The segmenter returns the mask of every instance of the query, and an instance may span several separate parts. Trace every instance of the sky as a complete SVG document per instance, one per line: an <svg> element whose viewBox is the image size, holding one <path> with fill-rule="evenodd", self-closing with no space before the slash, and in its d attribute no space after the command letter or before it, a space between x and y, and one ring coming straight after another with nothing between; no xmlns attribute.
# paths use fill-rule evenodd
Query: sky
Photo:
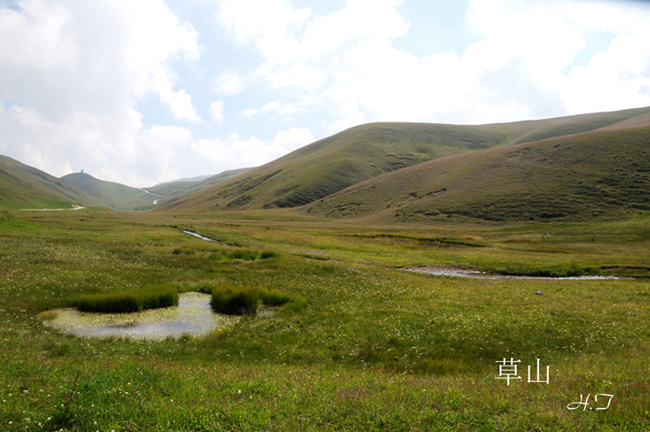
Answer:
<svg viewBox="0 0 650 432"><path fill-rule="evenodd" d="M381 121L480 124L545 118L650 106L650 2L617 0L546 0L542 2L515 0L0 0L0 153L58 177L81 170L101 179L141 188L167 181L262 165L310 143L359 124Z"/></svg>

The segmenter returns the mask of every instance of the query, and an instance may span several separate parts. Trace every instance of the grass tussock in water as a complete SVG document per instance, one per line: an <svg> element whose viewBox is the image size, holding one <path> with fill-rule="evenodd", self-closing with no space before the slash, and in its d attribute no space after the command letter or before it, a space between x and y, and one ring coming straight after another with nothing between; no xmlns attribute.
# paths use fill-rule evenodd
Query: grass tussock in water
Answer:
<svg viewBox="0 0 650 432"><path fill-rule="evenodd" d="M77 307L80 311L87 312L118 313L138 312L144 310L162 308L173 306L177 306L179 297L176 288L170 287L164 287L152 291L142 292L126 291L114 293L97 294L80 296L75 300L73 305Z"/></svg>
<svg viewBox="0 0 650 432"><path fill-rule="evenodd" d="M276 307L284 306L286 310L297 312L302 310L308 305L304 298L297 296L293 296L274 290L268 290L247 286L242 287L224 286L213 288L212 295L211 306L215 312L230 315L244 315L256 313L260 303L267 306Z"/></svg>
<svg viewBox="0 0 650 432"><path fill-rule="evenodd" d="M211 306L215 312L230 315L244 315L256 313L258 307L260 292L258 288L247 286L241 287L224 286L215 288L212 292Z"/></svg>

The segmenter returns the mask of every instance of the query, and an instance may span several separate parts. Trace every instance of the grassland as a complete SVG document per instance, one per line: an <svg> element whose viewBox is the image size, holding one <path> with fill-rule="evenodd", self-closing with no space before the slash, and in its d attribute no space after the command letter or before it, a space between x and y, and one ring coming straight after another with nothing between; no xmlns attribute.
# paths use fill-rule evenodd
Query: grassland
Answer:
<svg viewBox="0 0 650 432"><path fill-rule="evenodd" d="M427 430L636 431L650 428L649 390L650 304L648 215L619 221L553 224L439 223L434 226L388 226L321 220L281 211L219 213L219 215L146 213L31 214L4 212L0 218L0 396L0 430L202 431L223 430ZM86 339L64 335L44 325L39 314L83 294L150 290L169 283L181 292L219 286L250 286L304 298L308 302L304 310L272 309L270 313L242 318L236 326L199 338L185 337L153 342L114 338ZM478 280L423 275L400 270L409 265L455 266L524 274L567 274L572 272L637 275L637 280ZM508 385L498 377L498 361L506 357L521 360L520 379ZM527 365L534 366L537 358L550 367L549 384L527 383ZM231 250L275 251L271 259L239 259ZM597 393L614 395L608 410L595 410L594 397ZM181 232L188 229L234 246L202 241ZM566 406L591 394L589 409L568 410Z"/></svg>

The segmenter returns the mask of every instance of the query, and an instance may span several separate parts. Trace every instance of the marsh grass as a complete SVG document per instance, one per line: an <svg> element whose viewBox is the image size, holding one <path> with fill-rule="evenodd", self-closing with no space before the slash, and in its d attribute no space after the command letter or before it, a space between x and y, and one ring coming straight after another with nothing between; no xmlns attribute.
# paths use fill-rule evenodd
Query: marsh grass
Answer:
<svg viewBox="0 0 650 432"><path fill-rule="evenodd" d="M77 307L80 311L87 312L116 313L121 313L138 312L143 310L169 307L178 305L178 292L176 288L170 287L164 287L146 291L128 291L87 295L80 296L72 302L72 305Z"/></svg>
<svg viewBox="0 0 650 432"><path fill-rule="evenodd" d="M273 251L267 250L260 252L260 259L264 260L265 259L270 259L277 258L281 255Z"/></svg>
<svg viewBox="0 0 650 432"><path fill-rule="evenodd" d="M237 259L247 261L253 261L258 259L259 255L257 251L244 249L238 249L236 250L227 252L227 256L232 259Z"/></svg>
<svg viewBox="0 0 650 432"><path fill-rule="evenodd" d="M286 294L276 290L259 289L251 286L218 286L211 289L212 293L211 306L215 312L230 315L247 315L256 313L260 303L266 306L273 307L282 307L289 312L299 312L303 310L307 307L307 301L300 296Z"/></svg>
<svg viewBox="0 0 650 432"><path fill-rule="evenodd" d="M215 312L230 315L243 315L254 314L257 312L260 295L260 289L248 286L241 287L231 286L221 286L213 289L212 294L212 298L210 303L212 308Z"/></svg>

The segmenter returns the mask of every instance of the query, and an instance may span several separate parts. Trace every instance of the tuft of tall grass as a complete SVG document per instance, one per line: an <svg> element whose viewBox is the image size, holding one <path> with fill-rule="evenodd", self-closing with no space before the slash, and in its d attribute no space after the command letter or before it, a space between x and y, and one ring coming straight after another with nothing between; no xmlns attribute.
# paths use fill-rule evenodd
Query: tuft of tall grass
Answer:
<svg viewBox="0 0 650 432"><path fill-rule="evenodd" d="M212 298L210 303L212 308L215 312L230 315L240 315L253 314L257 312L258 305L260 296L260 292L258 288L247 286L242 287L224 286L215 288L212 292Z"/></svg>
<svg viewBox="0 0 650 432"><path fill-rule="evenodd" d="M307 305L306 300L301 297L293 296L274 290L268 290L247 286L242 287L226 286L214 288L212 292L211 306L215 312L230 315L243 315L256 313L260 302L267 306L284 306L286 310L297 312L303 310Z"/></svg>
<svg viewBox="0 0 650 432"><path fill-rule="evenodd" d="M275 290L260 290L260 298L263 304L270 306L281 306L291 301L292 297L288 295Z"/></svg>
<svg viewBox="0 0 650 432"><path fill-rule="evenodd" d="M253 261L257 259L257 252L253 250L243 249L239 249L233 251L228 254L232 259L239 259L249 261Z"/></svg>
<svg viewBox="0 0 650 432"><path fill-rule="evenodd" d="M267 250L264 251L262 251L260 255L260 259L264 260L265 259L269 259L276 258L280 256L281 255L273 251Z"/></svg>
<svg viewBox="0 0 650 432"><path fill-rule="evenodd" d="M307 301L303 298L299 296L295 296L297 297L292 297L291 301L287 303L284 307L284 310L290 312L300 312L304 310L308 306Z"/></svg>
<svg viewBox="0 0 650 432"><path fill-rule="evenodd" d="M126 291L111 293L84 295L77 298L73 303L80 311L89 312L114 313L121 313L138 312L147 309L163 308L178 305L178 301L179 297L176 288L170 287L163 287L155 290L144 292Z"/></svg>

